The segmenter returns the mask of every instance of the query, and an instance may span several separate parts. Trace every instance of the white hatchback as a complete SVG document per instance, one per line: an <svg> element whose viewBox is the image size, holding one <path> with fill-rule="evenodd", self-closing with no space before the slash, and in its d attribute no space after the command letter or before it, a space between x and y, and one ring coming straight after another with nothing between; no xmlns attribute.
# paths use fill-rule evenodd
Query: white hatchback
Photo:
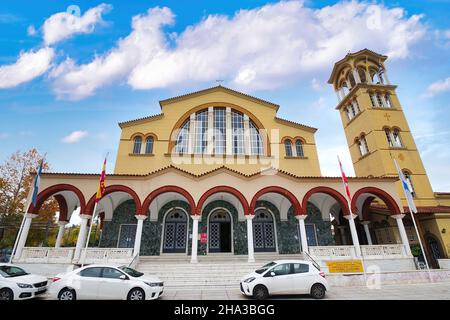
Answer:
<svg viewBox="0 0 450 320"><path fill-rule="evenodd" d="M45 293L47 290L48 284L48 280L46 277L27 273L24 269L12 264L0 264L0 300L19 300L30 299Z"/></svg>
<svg viewBox="0 0 450 320"><path fill-rule="evenodd" d="M240 285L240 289L243 294L247 296L251 296L257 299L265 299L270 295L301 294L308 294L317 299L322 299L329 287L324 273L310 261L298 260L278 260L269 263L242 278Z"/></svg>
<svg viewBox="0 0 450 320"><path fill-rule="evenodd" d="M157 276L144 276L144 274L133 269L125 266L118 267L106 265L89 265L64 274L60 274L54 277L49 289L49 293L52 298L62 300L74 300L78 299L83 300L95 300L99 299L108 300L149 300L156 299L162 295L164 287L162 282Z"/></svg>

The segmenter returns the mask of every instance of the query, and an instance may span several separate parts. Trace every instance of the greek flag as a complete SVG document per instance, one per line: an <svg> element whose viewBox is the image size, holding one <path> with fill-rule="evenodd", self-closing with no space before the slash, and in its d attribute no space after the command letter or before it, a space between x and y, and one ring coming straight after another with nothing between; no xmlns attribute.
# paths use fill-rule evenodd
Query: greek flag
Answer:
<svg viewBox="0 0 450 320"><path fill-rule="evenodd" d="M43 168L43 162L44 160L42 159L35 178L34 183L32 201L33 206L36 207L37 202L37 198L39 186L41 173Z"/></svg>
<svg viewBox="0 0 450 320"><path fill-rule="evenodd" d="M393 159L398 173L400 179L402 183L402 185L408 204L410 209L413 213L417 213L418 212L413 200L413 196L412 195L413 191L412 187L410 183L405 177L398 164L395 159Z"/></svg>

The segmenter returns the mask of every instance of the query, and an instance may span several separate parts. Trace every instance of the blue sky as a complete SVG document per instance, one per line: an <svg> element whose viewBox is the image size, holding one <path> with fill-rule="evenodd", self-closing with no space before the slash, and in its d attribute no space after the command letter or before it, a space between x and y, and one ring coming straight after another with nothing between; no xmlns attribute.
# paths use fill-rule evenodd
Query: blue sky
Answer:
<svg viewBox="0 0 450 320"><path fill-rule="evenodd" d="M160 112L158 100L216 85L215 79L224 79L224 85L280 104L279 116L319 128L316 138L323 175L339 175L335 154L340 154L350 172L351 163L339 115L334 109L337 102L335 93L326 82L334 62L350 51L356 51L365 47L390 56L387 64L390 81L399 86L397 91L435 191L450 191L449 105L450 91L450 25L447 14L450 10L450 1L286 1L190 1L188 6L182 1L17 1L0 4L0 149L0 161L5 160L12 152L37 147L42 153L46 152L53 171L66 172L98 172L106 152L111 154L108 171L112 171L120 133L117 123ZM71 9L75 4L80 10L80 16Z"/></svg>

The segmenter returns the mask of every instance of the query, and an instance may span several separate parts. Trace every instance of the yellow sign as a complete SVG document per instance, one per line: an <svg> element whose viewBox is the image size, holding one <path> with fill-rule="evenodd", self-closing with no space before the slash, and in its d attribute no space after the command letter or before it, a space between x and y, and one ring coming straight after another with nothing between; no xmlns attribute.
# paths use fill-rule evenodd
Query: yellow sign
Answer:
<svg viewBox="0 0 450 320"><path fill-rule="evenodd" d="M362 261L360 260L342 260L340 261L327 261L326 263L330 273L356 273L363 272L363 268Z"/></svg>

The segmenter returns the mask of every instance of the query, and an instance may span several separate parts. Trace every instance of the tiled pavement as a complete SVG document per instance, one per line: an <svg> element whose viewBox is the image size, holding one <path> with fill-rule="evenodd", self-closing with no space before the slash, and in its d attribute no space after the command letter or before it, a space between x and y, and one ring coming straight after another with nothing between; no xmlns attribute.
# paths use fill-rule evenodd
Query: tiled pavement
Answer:
<svg viewBox="0 0 450 320"><path fill-rule="evenodd" d="M450 300L450 282L441 282L439 283L392 285L385 285L378 289L369 289L366 287L331 287L325 299L340 300L404 300ZM218 290L172 290L168 289L160 299L169 300L177 299L196 300L226 300L249 299L242 295L238 289ZM310 296L279 296L272 299L310 299Z"/></svg>

